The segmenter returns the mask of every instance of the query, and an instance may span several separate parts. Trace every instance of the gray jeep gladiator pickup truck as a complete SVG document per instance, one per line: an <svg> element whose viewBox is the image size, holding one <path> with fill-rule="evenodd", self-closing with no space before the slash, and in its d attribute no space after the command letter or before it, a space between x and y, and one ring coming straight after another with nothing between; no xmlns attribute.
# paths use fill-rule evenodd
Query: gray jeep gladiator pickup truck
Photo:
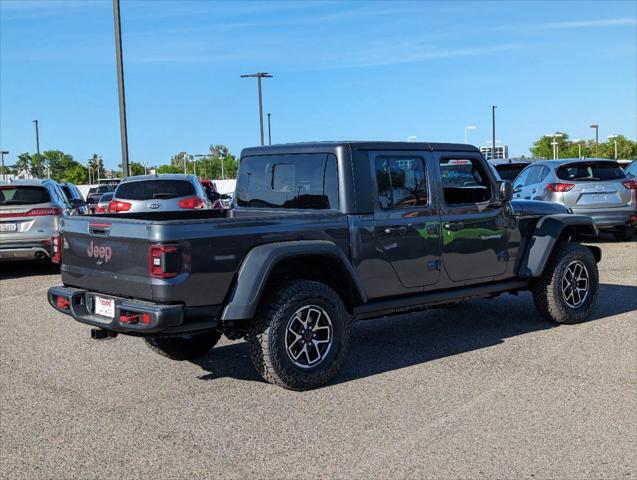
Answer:
<svg viewBox="0 0 637 480"><path fill-rule="evenodd" d="M143 337L150 347L166 357L183 360L205 355L223 335L231 339L246 337L252 362L264 380L299 391L324 385L336 375L346 356L353 321L418 310L471 299L530 290L540 314L558 324L584 321L594 307L601 249L576 243L577 235L596 233L590 217L570 214L562 205L536 201L513 200L509 181L499 181L476 147L459 144L371 142L315 142L243 149L233 207L230 211L156 212L67 217L62 220L62 285L48 290L49 303L57 310L93 327L94 338L125 334Z"/></svg>

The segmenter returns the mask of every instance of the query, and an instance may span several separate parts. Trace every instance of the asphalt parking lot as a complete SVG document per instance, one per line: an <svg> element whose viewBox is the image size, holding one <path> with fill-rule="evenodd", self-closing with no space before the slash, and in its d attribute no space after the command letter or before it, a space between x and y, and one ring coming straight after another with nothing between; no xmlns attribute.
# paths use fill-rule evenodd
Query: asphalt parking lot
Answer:
<svg viewBox="0 0 637 480"><path fill-rule="evenodd" d="M153 353L140 339L125 337L100 342L89 339L89 329L47 307L46 288L59 283L59 276L49 269L32 265L0 265L0 478L438 478L637 478L637 242L618 243L607 240L596 241L603 249L598 303L591 320L581 325L553 327L538 317L529 294L477 301L397 318L358 322L346 367L332 385L315 391L295 393L261 382L250 365L245 342L223 340L209 355L194 362L174 362Z"/></svg>

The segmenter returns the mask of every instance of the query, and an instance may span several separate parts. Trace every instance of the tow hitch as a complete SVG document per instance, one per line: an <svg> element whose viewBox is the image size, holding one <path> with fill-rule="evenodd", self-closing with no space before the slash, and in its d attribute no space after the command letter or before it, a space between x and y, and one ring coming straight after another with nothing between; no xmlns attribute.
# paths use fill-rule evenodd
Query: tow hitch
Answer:
<svg viewBox="0 0 637 480"><path fill-rule="evenodd" d="M117 337L118 333L102 329L96 328L98 329L95 328L91 329L91 339L98 340L104 340L113 339Z"/></svg>

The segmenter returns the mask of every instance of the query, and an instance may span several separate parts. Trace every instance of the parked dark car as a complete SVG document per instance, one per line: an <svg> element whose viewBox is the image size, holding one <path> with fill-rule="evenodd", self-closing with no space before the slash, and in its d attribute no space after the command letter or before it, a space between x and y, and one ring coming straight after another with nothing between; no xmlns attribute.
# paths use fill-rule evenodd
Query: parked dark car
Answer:
<svg viewBox="0 0 637 480"><path fill-rule="evenodd" d="M212 208L217 209L223 209L224 207L221 198L222 196L220 195L214 182L208 179L200 179L200 183L201 183L205 191L206 195L212 204Z"/></svg>
<svg viewBox="0 0 637 480"><path fill-rule="evenodd" d="M109 205L112 200L114 196L114 192L107 192L102 195L99 200L94 209L94 213L97 214L107 213Z"/></svg>
<svg viewBox="0 0 637 480"><path fill-rule="evenodd" d="M499 175L502 180L510 180L512 183L522 170L523 170L532 162L525 160L518 159L516 160L490 160L490 162L495 168Z"/></svg>
<svg viewBox="0 0 637 480"><path fill-rule="evenodd" d="M590 217L570 214L565 206L555 203L512 199L511 182L498 180L479 151L473 146L456 144L369 142L324 142L249 148L242 151L233 209L172 212L151 212L63 218L62 286L50 288L47 299L54 308L93 328L95 338L127 334L143 337L152 349L172 359L196 358L207 353L223 335L232 339L247 338L251 361L263 379L289 389L302 390L324 385L337 374L346 356L353 321L425 309L468 299L484 298L530 290L539 313L555 323L579 323L589 316L597 295L600 248L576 243L577 234L597 232Z"/></svg>
<svg viewBox="0 0 637 480"><path fill-rule="evenodd" d="M66 198L68 203L73 209L73 213L80 214L84 214L88 213L88 209L85 201L81 193L77 187L73 183L69 182L63 182L58 184L60 187Z"/></svg>
<svg viewBox="0 0 637 480"><path fill-rule="evenodd" d="M86 203L90 213L94 213L96 205L103 194L105 193L114 191L117 185L111 184L101 184L90 188L86 198Z"/></svg>

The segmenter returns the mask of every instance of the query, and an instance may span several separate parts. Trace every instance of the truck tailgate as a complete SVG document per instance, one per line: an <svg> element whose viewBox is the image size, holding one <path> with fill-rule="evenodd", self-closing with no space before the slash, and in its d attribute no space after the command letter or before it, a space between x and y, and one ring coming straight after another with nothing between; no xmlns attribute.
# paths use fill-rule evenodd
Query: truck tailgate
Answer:
<svg viewBox="0 0 637 480"><path fill-rule="evenodd" d="M152 299L152 284L149 277L149 224L140 222L104 219L88 216L72 216L63 219L61 225L63 237L62 262L61 271L63 283L70 286L76 286L108 294L141 299Z"/></svg>

